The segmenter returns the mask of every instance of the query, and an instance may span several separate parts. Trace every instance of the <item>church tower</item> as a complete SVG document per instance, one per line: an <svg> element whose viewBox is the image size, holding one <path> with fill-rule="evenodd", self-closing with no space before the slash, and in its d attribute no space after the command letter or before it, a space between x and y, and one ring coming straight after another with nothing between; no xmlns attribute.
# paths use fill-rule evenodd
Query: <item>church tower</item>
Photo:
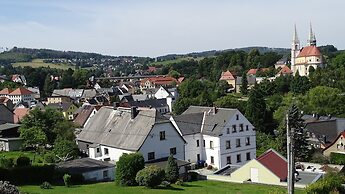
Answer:
<svg viewBox="0 0 345 194"><path fill-rule="evenodd" d="M300 42L298 38L297 32L296 25L294 25L294 31L292 43L291 48L291 69L294 74L297 70L296 65L295 67L296 61L296 59L300 51Z"/></svg>
<svg viewBox="0 0 345 194"><path fill-rule="evenodd" d="M308 40L308 46L316 46L316 38L314 32L313 34L312 25L310 22L310 28Z"/></svg>

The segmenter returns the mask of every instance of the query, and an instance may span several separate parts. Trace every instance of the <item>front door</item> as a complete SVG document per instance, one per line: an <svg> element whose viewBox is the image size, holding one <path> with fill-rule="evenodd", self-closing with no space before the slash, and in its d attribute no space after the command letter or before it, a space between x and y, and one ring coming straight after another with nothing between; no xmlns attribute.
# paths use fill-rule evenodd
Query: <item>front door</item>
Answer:
<svg viewBox="0 0 345 194"><path fill-rule="evenodd" d="M251 168L250 170L250 174L251 182L255 182L255 183L259 181L259 173L257 168Z"/></svg>

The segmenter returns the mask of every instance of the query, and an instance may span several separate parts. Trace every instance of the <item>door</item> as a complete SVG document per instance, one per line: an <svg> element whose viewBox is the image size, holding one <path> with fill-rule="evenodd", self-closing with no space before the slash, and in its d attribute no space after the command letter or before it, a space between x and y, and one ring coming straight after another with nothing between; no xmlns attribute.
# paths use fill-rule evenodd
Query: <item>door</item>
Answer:
<svg viewBox="0 0 345 194"><path fill-rule="evenodd" d="M256 183L257 182L259 181L259 173L257 168L251 168L250 171L250 175L251 181Z"/></svg>

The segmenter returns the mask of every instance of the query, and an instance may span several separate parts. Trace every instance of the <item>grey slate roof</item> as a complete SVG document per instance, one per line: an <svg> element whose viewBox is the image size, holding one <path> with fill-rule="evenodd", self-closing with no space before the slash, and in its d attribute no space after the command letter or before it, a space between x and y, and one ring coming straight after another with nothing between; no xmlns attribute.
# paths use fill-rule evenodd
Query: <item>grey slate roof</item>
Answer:
<svg viewBox="0 0 345 194"><path fill-rule="evenodd" d="M149 107L158 108L165 107L169 106L167 104L166 99L147 99L149 100L137 101L130 101L127 103L131 106L144 107Z"/></svg>
<svg viewBox="0 0 345 194"><path fill-rule="evenodd" d="M57 169L61 171L66 172L73 174L81 174L87 172L89 172L102 169L113 167L115 167L115 165L107 162L102 161L89 158L80 158L82 159L77 159L64 162L57 164Z"/></svg>
<svg viewBox="0 0 345 194"><path fill-rule="evenodd" d="M21 126L19 124L5 123L6 124L1 124L0 127L0 131L2 131L15 128L19 128Z"/></svg>
<svg viewBox="0 0 345 194"><path fill-rule="evenodd" d="M153 127L157 123L166 122L170 122L169 120L159 114L156 109L138 108L138 112L137 116L133 119L131 119L131 110L128 108L124 108L120 107L114 110L113 107L102 107L90 120L86 125L79 135L77 136L77 140L91 143L104 145L121 149L129 150L134 151L138 151Z"/></svg>
<svg viewBox="0 0 345 194"><path fill-rule="evenodd" d="M173 116L173 118L181 132L183 136L186 135L196 134L201 132L201 127L204 113L193 113L189 114L185 114L176 116Z"/></svg>
<svg viewBox="0 0 345 194"><path fill-rule="evenodd" d="M222 134L223 133L223 129L226 123L229 119L235 115L238 110L236 109L220 108L216 108L216 114L214 114L214 107L191 106L180 116L184 115L196 113L202 113L206 112L205 117L204 125L202 129L202 134L213 136L218 136Z"/></svg>

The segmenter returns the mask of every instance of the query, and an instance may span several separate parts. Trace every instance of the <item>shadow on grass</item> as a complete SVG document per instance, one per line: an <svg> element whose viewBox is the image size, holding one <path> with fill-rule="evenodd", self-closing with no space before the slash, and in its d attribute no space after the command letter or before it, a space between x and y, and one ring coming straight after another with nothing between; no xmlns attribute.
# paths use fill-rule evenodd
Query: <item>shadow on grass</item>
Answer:
<svg viewBox="0 0 345 194"><path fill-rule="evenodd" d="M179 191L183 191L184 189L183 188L179 188L171 186L167 187L159 186L156 187L151 189L164 190L170 190Z"/></svg>
<svg viewBox="0 0 345 194"><path fill-rule="evenodd" d="M203 187L199 185L193 185L186 183L185 183L181 186L184 187Z"/></svg>

